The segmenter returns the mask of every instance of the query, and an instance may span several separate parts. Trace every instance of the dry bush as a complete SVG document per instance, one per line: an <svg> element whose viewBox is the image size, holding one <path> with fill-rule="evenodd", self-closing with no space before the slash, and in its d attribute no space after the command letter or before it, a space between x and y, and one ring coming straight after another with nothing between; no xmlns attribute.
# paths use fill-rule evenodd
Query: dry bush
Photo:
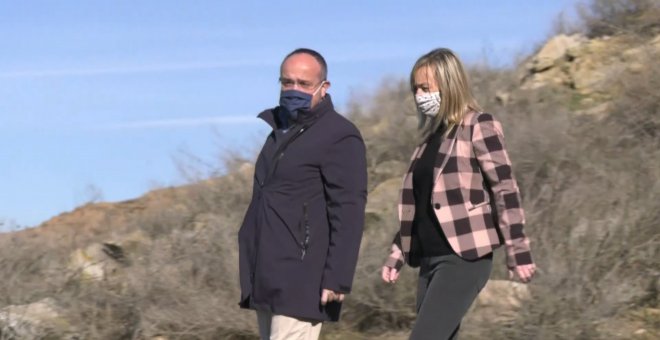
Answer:
<svg viewBox="0 0 660 340"><path fill-rule="evenodd" d="M70 251L75 249L70 239L64 237L56 239L35 237L31 238L21 238L4 235L0 240L0 306L29 303L47 297L56 292L68 281L69 277L65 268Z"/></svg>
<svg viewBox="0 0 660 340"><path fill-rule="evenodd" d="M140 310L141 328L144 334L165 336L171 339L245 339L254 337L256 333L253 313L239 310L237 304L240 295L237 266L238 260L237 233L245 208L249 202L252 179L249 169L241 171L236 173L190 185L183 200L189 213L189 221L176 223L167 228L169 232L161 234L148 249L136 255L139 259L129 271L130 285ZM240 163L237 159L229 157L233 163ZM159 223L159 219L144 222Z"/></svg>
<svg viewBox="0 0 660 340"><path fill-rule="evenodd" d="M141 328L145 334L154 335L160 334L172 339L239 339L255 337L254 314L239 310L237 304L240 295L237 266L238 260L237 231L251 195L252 175L249 168L240 171L238 166L235 173L190 185L185 192L186 196L180 200L185 204L189 213L189 221L176 223L154 241L150 248L138 255L139 259L131 269L128 276L140 310ZM229 157L225 166L229 168L243 162L239 158ZM151 220L152 224L159 220Z"/></svg>
<svg viewBox="0 0 660 340"><path fill-rule="evenodd" d="M527 211L527 224L540 274L533 285L534 301L526 307L517 323L506 327L495 325L470 332L476 339L487 334L491 338L544 339L615 338L615 334L603 333L601 325L639 306L657 307L657 287L660 274L660 235L656 229L660 217L660 171L656 168L660 161L658 123L660 116L658 108L657 81L660 68L649 59L646 75L617 73L608 81L623 90L608 113L600 117L583 117L567 114L567 96L551 89L520 96L527 99L515 101L504 110L508 112L503 118L509 147L522 190Z"/></svg>
<svg viewBox="0 0 660 340"><path fill-rule="evenodd" d="M619 34L619 33L649 35L654 35L660 33L660 3L656 0L592 0L586 4L578 7L578 13L588 37L595 37Z"/></svg>
<svg viewBox="0 0 660 340"><path fill-rule="evenodd" d="M528 229L540 274L531 286L534 298L514 323L505 325L465 324L463 334L468 339L530 339L612 338L600 330L599 323L623 312L631 306L657 306L658 258L659 241L657 230L660 175L655 165L660 163L657 130L658 116L656 86L658 67L650 63L646 80L618 77L627 91L621 95L607 116L598 118L573 116L566 105L571 94L551 88L533 92L513 92L510 102L497 104L492 90L513 87L505 70L471 68L478 95L485 108L503 121L507 142L523 194L528 220ZM256 338L254 313L238 310L237 229L250 197L251 175L231 175L187 188L184 205L188 208L145 215L135 224L153 236L152 244L131 254L132 260L120 289L104 284L82 286L73 280L59 279L54 271L74 248L45 247L34 243L3 245L1 273L10 278L0 283L2 305L31 302L46 296L53 296L67 306L81 336L98 339L139 339L162 334L172 339ZM405 269L399 282L391 287L380 282L379 273L396 225L394 215L370 221L366 228L352 295L347 298L341 323L324 326L324 334L360 338L371 338L393 332L407 332L414 321L415 270ZM365 103L354 116L374 149L369 170L391 160L406 161L417 134L414 125L401 129L399 119L412 103L388 106L382 103L411 95L400 83L379 91L378 103ZM505 274L500 251L493 277L503 278ZM369 131L376 123L387 122L387 128ZM389 139L394 128L399 129L397 138ZM382 147L391 144L398 152L391 152Z"/></svg>
<svg viewBox="0 0 660 340"><path fill-rule="evenodd" d="M659 117L657 92L660 67L653 63L657 58L651 56L645 66L645 75L616 73L608 82L622 91L608 113L598 117L576 115L570 106L572 94L568 89L550 86L536 91L513 90L507 103L495 99L497 91L508 91L517 87L513 71L479 66L470 68L476 94L486 110L493 113L503 122L507 143L522 192L527 215L527 227L540 273L531 287L535 299L522 311L518 320L511 324L465 324L463 334L467 339L531 339L614 338L612 334L603 331L600 325L639 306L657 307L657 290L660 271L660 236L656 228L660 217L660 171L656 168L660 161L658 127ZM353 293L347 300L341 324L330 326L328 330L365 336L409 329L414 319L415 270L406 269L398 285L388 287L380 282L379 271L396 227L395 221L368 219L362 248ZM397 107L373 109L374 103L353 104L353 111L360 128L381 147L389 145L401 151L396 153L375 152L370 168L399 157L407 162L406 143L412 143L415 128L400 131L410 136L389 139L386 132L374 137L373 122L390 122L399 117L401 111L413 109ZM389 85L382 88L378 98L401 98L410 95L404 86ZM492 278L506 278L502 252L497 252Z"/></svg>
<svg viewBox="0 0 660 340"><path fill-rule="evenodd" d="M168 238L157 241L143 258L130 272L131 285L140 304L143 331L152 335L160 334L174 339L212 339L223 338L230 334L238 335L252 334L253 330L252 315L238 310L237 303L239 297L237 263L238 263L236 242L230 242L236 239L235 226L224 221L217 215L204 229L196 231L175 231Z"/></svg>
<svg viewBox="0 0 660 340"><path fill-rule="evenodd" d="M367 147L367 156L368 166L372 168L379 164L389 160L407 160L418 138L415 133L416 117L408 83L405 81L389 79L382 82L380 87L374 95L362 99L354 98L349 102L347 115L360 129Z"/></svg>
<svg viewBox="0 0 660 340"><path fill-rule="evenodd" d="M241 172L182 187L176 198L177 205L163 209L148 209L127 225L113 225L110 218L106 231L89 237L79 237L73 230L58 237L33 233L26 237L0 237L0 306L33 303L45 297L52 297L67 310L66 318L76 326L76 334L83 339L145 339L155 335L164 335L171 339L249 339L255 337L254 314L238 310L237 233L244 210L250 197L251 175L248 169ZM72 272L67 268L70 252L94 242L103 242L118 236L117 231L143 230L149 239L126 252L130 265L117 275L98 282L80 280L79 273ZM230 157L227 169L240 161Z"/></svg>
<svg viewBox="0 0 660 340"><path fill-rule="evenodd" d="M620 93L601 116L577 116L570 105L573 94L568 89L550 86L534 91L519 91L514 71L479 65L468 68L477 98L484 108L501 119L527 215L527 230L540 274L530 286L534 299L522 309L519 318L508 324L464 324L462 338L470 339L616 339L601 326L637 308L658 308L658 289L660 285L660 236L657 225L660 220L660 110L658 55L650 53L641 73L616 73L607 82ZM108 231L80 238L74 231L59 238L0 238L0 306L33 302L50 295L66 308L82 339L147 339L158 334L173 339L256 339L255 313L239 310L237 231L251 196L252 171L242 156L230 155L220 168L229 174L188 184L177 198L178 206L149 211L127 225L107 225ZM413 324L417 270L405 269L397 285L386 285L380 281L380 270L396 228L395 199L385 215L368 217L352 293L346 299L341 323L324 326L324 337L367 339L394 333L403 337ZM412 97L405 80L386 80L372 97L352 100L347 114L359 127L367 143L370 189L384 181L402 176L401 169L382 169L400 163L407 163L418 137ZM144 230L151 242L128 253L131 264L119 278L97 283L82 283L64 268L72 250L92 242L104 241L113 230ZM646 6L650 1L595 0L589 15L613 26L644 35L654 26L644 22L649 15L627 5ZM502 252L498 250L492 278L506 278ZM607 31L591 21L589 34L600 35ZM218 174L205 168L204 174Z"/></svg>

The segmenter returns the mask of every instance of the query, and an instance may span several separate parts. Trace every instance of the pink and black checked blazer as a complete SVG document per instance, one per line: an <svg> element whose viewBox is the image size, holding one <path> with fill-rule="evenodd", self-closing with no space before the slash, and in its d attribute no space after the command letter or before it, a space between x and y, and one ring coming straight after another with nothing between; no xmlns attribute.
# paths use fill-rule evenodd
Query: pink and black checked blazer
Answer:
<svg viewBox="0 0 660 340"><path fill-rule="evenodd" d="M453 128L442 142L436 158L434 187L431 202L440 226L453 250L460 256L469 260L476 259L488 254L501 245L505 245L508 268L532 263L529 242L523 231L524 213L521 204L519 189L512 173L511 162L505 148L501 124L492 114L486 113L470 112L465 115L461 123ZM397 245L403 251L403 258L389 257L386 266L400 268L406 259L410 265L409 255L413 220L415 212L412 178L415 163L421 156L427 143L423 143L414 150L408 172L404 177L398 208L400 224L400 238L401 244ZM488 183L494 195L495 204L491 206L490 197L486 188ZM497 216L498 224L494 222L493 216ZM492 211L492 206L496 206L496 212Z"/></svg>

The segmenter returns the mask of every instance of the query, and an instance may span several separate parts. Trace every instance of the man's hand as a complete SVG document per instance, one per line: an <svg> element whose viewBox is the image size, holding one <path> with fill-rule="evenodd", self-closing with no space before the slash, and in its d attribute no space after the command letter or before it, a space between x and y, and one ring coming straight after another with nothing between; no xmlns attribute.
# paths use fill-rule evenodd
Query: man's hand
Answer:
<svg viewBox="0 0 660 340"><path fill-rule="evenodd" d="M526 283L530 282L536 270L535 264L529 264L527 265L521 265L509 270L509 278L513 280L516 275L522 283Z"/></svg>
<svg viewBox="0 0 660 340"><path fill-rule="evenodd" d="M321 304L325 306L327 303L335 301L340 302L344 300L345 295L342 293L337 293L331 290L325 289L322 290L321 300Z"/></svg>
<svg viewBox="0 0 660 340"><path fill-rule="evenodd" d="M386 266L382 266L382 278L384 282L394 284L398 278L399 276L399 272L397 269Z"/></svg>

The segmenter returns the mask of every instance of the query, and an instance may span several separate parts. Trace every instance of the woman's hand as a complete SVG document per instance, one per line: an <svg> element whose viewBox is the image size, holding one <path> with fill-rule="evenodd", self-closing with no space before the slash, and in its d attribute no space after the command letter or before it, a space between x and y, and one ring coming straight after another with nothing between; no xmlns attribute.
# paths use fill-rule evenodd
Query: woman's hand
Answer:
<svg viewBox="0 0 660 340"><path fill-rule="evenodd" d="M382 278L384 282L394 284L398 278L400 273L397 269L387 264L382 267ZM403 258L402 252L396 244L392 244L391 251L390 256L389 254L388 260L394 259L398 259Z"/></svg>
<svg viewBox="0 0 660 340"><path fill-rule="evenodd" d="M398 278L399 276L399 272L397 269L390 267L386 266L382 266L382 278L384 282L394 284Z"/></svg>
<svg viewBox="0 0 660 340"><path fill-rule="evenodd" d="M535 264L528 264L526 265L519 265L514 268L509 270L509 278L514 280L514 276L517 276L521 282L526 283L530 282L536 270Z"/></svg>

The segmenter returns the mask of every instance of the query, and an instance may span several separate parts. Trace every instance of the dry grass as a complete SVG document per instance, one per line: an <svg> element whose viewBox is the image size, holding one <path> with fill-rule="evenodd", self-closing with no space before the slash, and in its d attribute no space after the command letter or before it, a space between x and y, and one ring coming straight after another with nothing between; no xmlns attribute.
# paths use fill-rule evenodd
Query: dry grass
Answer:
<svg viewBox="0 0 660 340"><path fill-rule="evenodd" d="M633 320L636 326L657 332L657 318L647 311L657 307L660 284L660 234L657 227L660 220L660 93L658 55L649 54L643 73L613 75L608 83L622 90L603 116L575 116L570 105L572 93L566 88L548 87L528 93L518 90L514 71L484 65L471 67L470 72L480 103L503 121L507 142L522 192L527 215L527 229L540 272L532 286L533 302L525 306L518 319L509 324L465 323L462 335L463 339L625 339L631 334L617 335L612 329L602 326L613 320ZM158 334L171 339L256 339L254 313L238 310L237 230L250 198L251 172L241 156L229 155L222 166L230 175L192 183L177 195L178 206L148 211L126 224L114 225L110 217L105 231L83 236L70 232L55 238L0 238L0 306L28 303L52 296L67 311L67 316L82 339L147 339ZM345 305L341 323L323 326L325 339L404 339L414 320L415 270L406 269L397 285L387 286L380 282L379 272L397 223L394 215L376 215L368 217L353 290ZM402 176L399 170L380 169L398 162L406 163L417 138L411 96L404 81L388 80L368 100L350 102L348 116L358 124L366 138L371 190L385 179ZM70 252L91 242L105 241L120 230L142 230L150 239L149 245L136 246L127 254L131 263L121 275L97 283L81 282L75 273L65 269ZM643 35L655 26L643 21L650 15L616 7L622 2L632 6L646 6L647 1L618 1L598 0L593 2L586 25L591 35L606 34L594 20L616 23L605 27L623 27L619 32ZM505 278L503 255L498 251L493 278ZM508 92L510 98L504 101L495 99L499 92Z"/></svg>
<svg viewBox="0 0 660 340"><path fill-rule="evenodd" d="M660 3L656 0L594 0L582 5L578 7L578 13L587 35L591 37L620 34L627 34L651 36L660 33Z"/></svg>

